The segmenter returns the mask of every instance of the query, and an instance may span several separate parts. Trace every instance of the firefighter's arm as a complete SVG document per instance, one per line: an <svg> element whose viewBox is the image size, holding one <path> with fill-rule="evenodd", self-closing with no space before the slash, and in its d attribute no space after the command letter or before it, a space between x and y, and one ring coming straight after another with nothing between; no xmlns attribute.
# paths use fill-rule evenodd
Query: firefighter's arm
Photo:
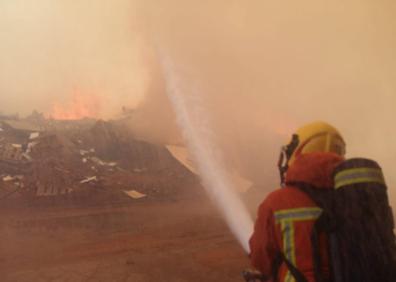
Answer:
<svg viewBox="0 0 396 282"><path fill-rule="evenodd" d="M257 219L255 223L254 232L249 241L251 254L250 255L252 266L261 272L265 276L271 277L273 273L273 267L276 255L278 253L276 245L275 232L275 225L273 213L269 206L268 206L268 199L260 205Z"/></svg>

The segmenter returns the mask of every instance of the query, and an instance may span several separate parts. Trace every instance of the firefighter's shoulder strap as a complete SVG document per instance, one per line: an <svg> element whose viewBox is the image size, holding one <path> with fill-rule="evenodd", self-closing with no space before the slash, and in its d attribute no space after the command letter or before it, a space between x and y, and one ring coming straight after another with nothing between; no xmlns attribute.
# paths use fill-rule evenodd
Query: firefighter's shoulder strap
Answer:
<svg viewBox="0 0 396 282"><path fill-rule="evenodd" d="M325 266L322 263L322 255L320 252L320 236L323 232L329 237L328 252L332 257L338 252L332 250L336 249L336 242L333 235L336 228L336 221L334 220L333 207L334 191L331 187L325 188L318 188L308 183L302 182L288 182L287 186L296 188L303 192L313 200L316 205L322 209L321 215L316 220L313 226L311 237L313 264L314 276L316 282L324 282L333 281L331 276L337 276L331 272L330 278L322 272ZM331 262L338 261L338 258L334 257Z"/></svg>
<svg viewBox="0 0 396 282"><path fill-rule="evenodd" d="M308 281L302 272L301 272L287 259L283 253L284 252L279 252L276 257L275 262L276 260L275 266L273 270L273 281L278 281L278 273L279 269L283 262L285 264L289 270L291 275L292 275L296 282L308 282Z"/></svg>

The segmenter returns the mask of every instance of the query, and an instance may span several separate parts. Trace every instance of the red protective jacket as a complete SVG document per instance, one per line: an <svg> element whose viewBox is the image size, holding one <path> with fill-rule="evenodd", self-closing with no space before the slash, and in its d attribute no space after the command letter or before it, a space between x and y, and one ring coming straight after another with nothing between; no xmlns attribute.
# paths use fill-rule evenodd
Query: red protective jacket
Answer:
<svg viewBox="0 0 396 282"><path fill-rule="evenodd" d="M252 264L255 268L259 270L265 275L272 276L274 269L274 264L277 254L281 251L289 261L299 269L305 276L309 282L314 281L313 260L311 241L311 234L314 222L320 215L321 211L309 197L303 192L295 188L287 186L270 193L260 206L258 212L258 217L255 224L254 232L249 242L251 251L250 255ZM286 182L305 182L322 189L331 189L333 186L332 173L334 169L343 159L338 155L331 153L310 153L299 156L289 168L286 177ZM279 281L295 282L285 263L282 263L278 272ZM326 244L326 238L322 237L320 240L321 245L322 263L325 267L322 271L328 272L328 262Z"/></svg>

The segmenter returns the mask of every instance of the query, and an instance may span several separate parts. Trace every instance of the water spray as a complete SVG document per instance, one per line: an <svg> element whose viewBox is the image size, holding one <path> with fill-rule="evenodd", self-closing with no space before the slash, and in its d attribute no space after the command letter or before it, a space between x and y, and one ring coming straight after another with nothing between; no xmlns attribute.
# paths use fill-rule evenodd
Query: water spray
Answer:
<svg viewBox="0 0 396 282"><path fill-rule="evenodd" d="M211 131L208 119L208 115L201 103L200 96L196 87L189 86L180 79L172 61L169 57L161 56L163 72L165 77L167 94L170 100L176 114L179 127L181 128L189 150L196 163L203 185L208 193L222 213L231 231L236 237L246 252L249 252L249 246L248 241L253 231L253 222L246 208L238 196L235 190L222 161L220 152L213 141L213 132Z"/></svg>

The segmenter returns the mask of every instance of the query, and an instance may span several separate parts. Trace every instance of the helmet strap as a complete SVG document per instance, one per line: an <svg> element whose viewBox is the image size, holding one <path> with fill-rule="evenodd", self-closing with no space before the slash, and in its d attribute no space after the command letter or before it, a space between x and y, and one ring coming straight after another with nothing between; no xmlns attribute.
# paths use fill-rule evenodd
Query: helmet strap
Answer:
<svg viewBox="0 0 396 282"><path fill-rule="evenodd" d="M291 142L287 145L282 147L281 150L280 157L279 155L278 167L280 174L281 186L283 187L285 183L285 176L287 171L289 167L289 162L294 152L298 146L299 144L299 139L297 134L293 134Z"/></svg>

